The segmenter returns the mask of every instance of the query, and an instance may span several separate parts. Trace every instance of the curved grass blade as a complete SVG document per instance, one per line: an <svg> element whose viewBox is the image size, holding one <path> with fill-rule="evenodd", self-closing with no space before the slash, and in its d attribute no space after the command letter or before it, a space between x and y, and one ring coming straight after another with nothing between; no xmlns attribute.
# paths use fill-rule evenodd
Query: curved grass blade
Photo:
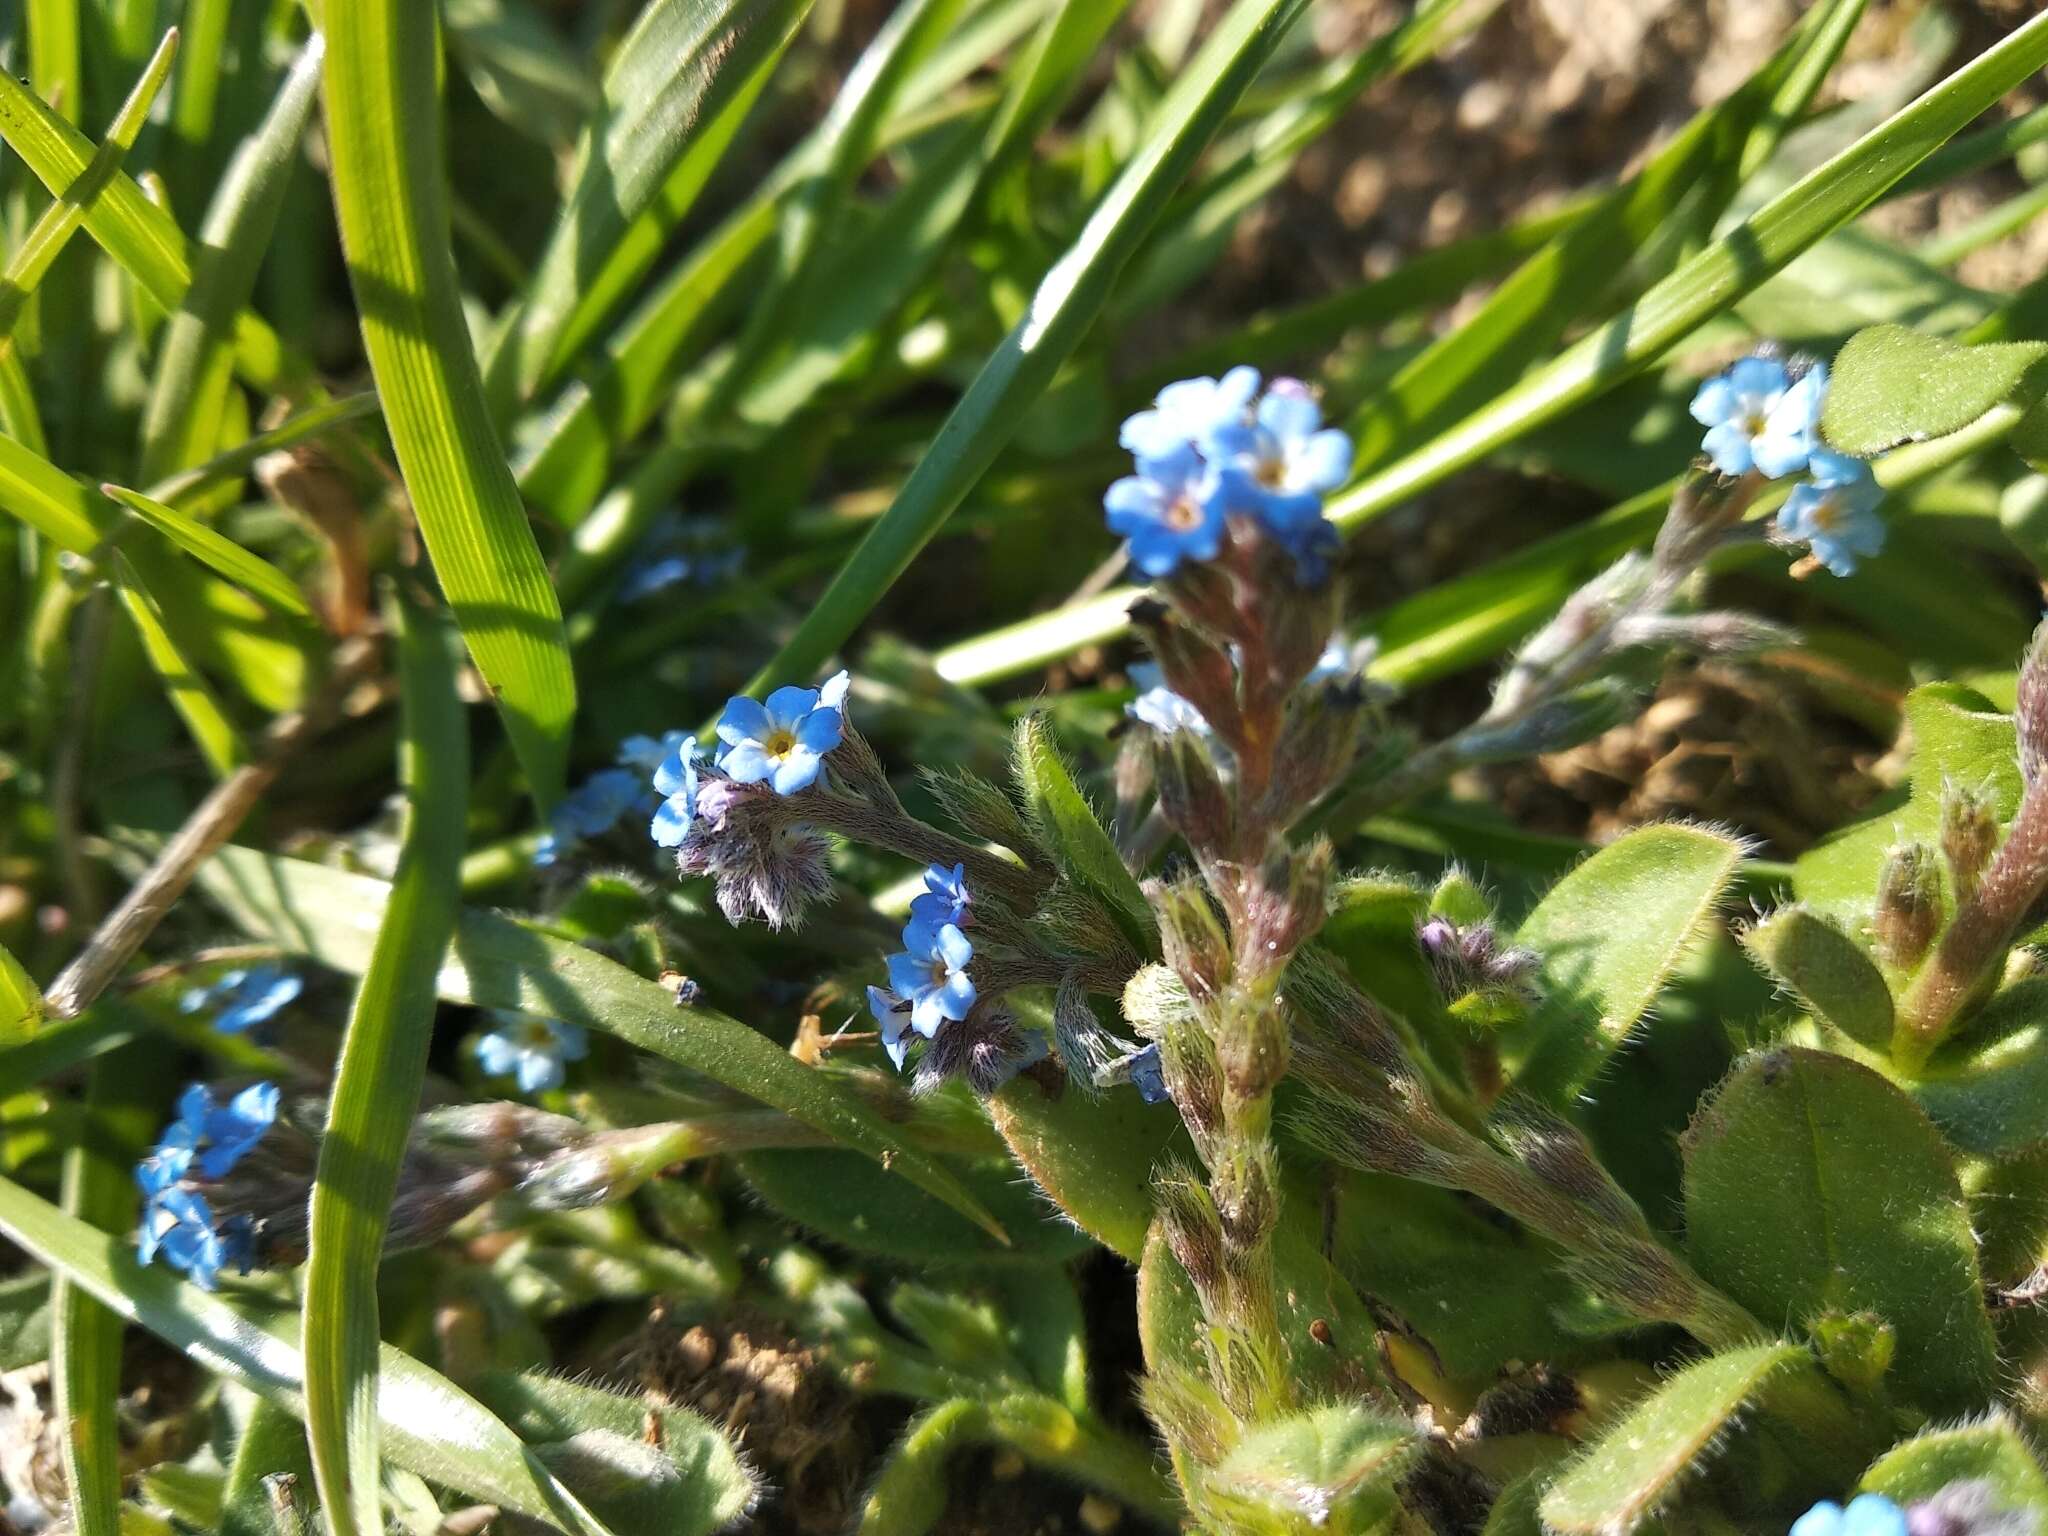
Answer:
<svg viewBox="0 0 2048 1536"><path fill-rule="evenodd" d="M259 460L269 454L314 440L333 429L377 416L379 405L375 391L365 391L312 405L296 413L277 426L153 485L147 493L152 500L175 507L179 502L197 498L242 476Z"/></svg>
<svg viewBox="0 0 2048 1536"><path fill-rule="evenodd" d="M33 292L82 222L87 209L117 172L140 132L168 74L178 46L178 29L167 31L81 175L43 211L13 254L0 281L0 337L10 337Z"/></svg>
<svg viewBox="0 0 2048 1536"><path fill-rule="evenodd" d="M201 1291L162 1268L144 1268L125 1239L101 1232L65 1214L10 1179L0 1177L0 1231L38 1263L86 1291L120 1316L147 1329L204 1368L240 1384L298 1417L304 1417L303 1363L293 1338L297 1315ZM514 1433L460 1388L399 1350L383 1347L376 1405L391 1460L435 1483L585 1536L611 1536Z"/></svg>
<svg viewBox="0 0 2048 1536"><path fill-rule="evenodd" d="M182 512L142 494L110 483L100 487L106 496L137 515L191 555L279 611L310 618L311 610L297 587L276 568L217 531Z"/></svg>
<svg viewBox="0 0 2048 1536"><path fill-rule="evenodd" d="M469 909L458 920L454 945L443 959L437 985L443 1000L557 1018L610 1034L769 1105L880 1161L1005 1242L1002 1228L941 1162L905 1142L865 1104L828 1075L804 1066L747 1025L707 1007L678 1005L673 992L584 947L499 914ZM344 972L360 974L370 960L370 939L391 896L387 882L239 847L226 847L197 876L204 889L246 932Z"/></svg>
<svg viewBox="0 0 2048 1536"><path fill-rule="evenodd" d="M378 1395L379 1323L377 1276L397 1174L419 1098L434 1021L439 957L456 920L467 808L468 742L448 638L433 615L400 602L389 609L398 649L404 719L400 761L407 802L398 866L343 1037L312 1196L303 1304L308 1435L322 1506L334 1536L378 1536L383 1527L379 1503Z"/></svg>
<svg viewBox="0 0 2048 1536"><path fill-rule="evenodd" d="M325 105L336 207L366 345L400 466L434 566L479 670L492 691L536 799L548 806L561 794L576 691L559 607L490 417L462 309L452 260L440 144L435 9L406 0L349 0L325 8L329 45Z"/></svg>
<svg viewBox="0 0 2048 1536"><path fill-rule="evenodd" d="M318 88L325 45L322 35L315 31L301 50L262 124L237 151L217 187L201 230L185 304L169 321L142 423L141 478L146 484L205 459L220 440L220 419L233 368L232 332L235 318L252 297L258 270L268 249Z"/></svg>
<svg viewBox="0 0 2048 1536"><path fill-rule="evenodd" d="M89 233L170 314L181 308L191 279L187 242L169 212L150 199L132 177L116 169L85 208L82 219ZM90 169L97 152L94 145L12 76L0 71L0 136L54 196L63 197ZM260 317L245 309L235 320L236 369L254 389L290 391L310 376L310 369Z"/></svg>
<svg viewBox="0 0 2048 1536"><path fill-rule="evenodd" d="M1102 198L1074 244L1045 275L1025 315L977 375L888 510L862 541L794 635L746 689L752 693L812 673L840 646L944 523L1016 430L1024 408L1042 393L1101 311L1112 284L1215 129L1305 7L1304 0L1238 0L1159 108L1156 127Z"/></svg>
<svg viewBox="0 0 2048 1536"><path fill-rule="evenodd" d="M211 686L180 650L158 603L135 570L133 562L117 551L111 562L114 583L153 669L164 683L166 695L194 737L216 778L223 778L250 760L246 743L222 707Z"/></svg>
<svg viewBox="0 0 2048 1536"><path fill-rule="evenodd" d="M1327 510L1341 528L1356 525L1383 514L1632 376L1897 186L1901 179L1969 121L2048 61L2048 15L2028 22L1763 207L1657 284L1617 316L1450 428L1336 497ZM1005 675L1114 638L1125 630L1128 607L1141 593L1127 586L981 636L945 652L941 674L956 682Z"/></svg>
<svg viewBox="0 0 2048 1536"><path fill-rule="evenodd" d="M531 288L490 369L494 400L527 399L557 378L647 268L702 188L809 8L810 0L654 0L621 44L604 83L602 113L580 146L573 190L536 271Z"/></svg>

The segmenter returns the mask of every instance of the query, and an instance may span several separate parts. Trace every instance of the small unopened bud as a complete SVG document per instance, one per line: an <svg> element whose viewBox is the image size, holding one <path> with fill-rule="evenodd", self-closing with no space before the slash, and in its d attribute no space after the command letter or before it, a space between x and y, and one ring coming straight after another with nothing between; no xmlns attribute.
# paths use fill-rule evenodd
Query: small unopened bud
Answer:
<svg viewBox="0 0 2048 1536"><path fill-rule="evenodd" d="M1317 837L1297 849L1275 837L1259 866L1245 875L1241 942L1237 956L1237 972L1247 986L1278 977L1294 953L1320 929L1326 916L1335 855L1327 838Z"/></svg>
<svg viewBox="0 0 2048 1536"><path fill-rule="evenodd" d="M1497 688L1492 712L1497 715L1522 710L1558 665L1592 639L1646 592L1652 576L1651 564L1643 556L1631 553L1586 583L1568 598L1555 617L1524 643Z"/></svg>
<svg viewBox="0 0 2048 1536"><path fill-rule="evenodd" d="M1972 790L1951 781L1944 783L1940 808L1940 837L1942 852L1947 863L1958 905L1969 900L1996 849L2000 831L1995 805L1988 787Z"/></svg>
<svg viewBox="0 0 2048 1536"><path fill-rule="evenodd" d="M1365 714L1366 688L1357 677L1307 686L1294 694L1274 754L1273 779L1261 806L1261 813L1274 827L1284 827L1347 774L1357 759Z"/></svg>
<svg viewBox="0 0 2048 1536"><path fill-rule="evenodd" d="M1253 1141L1234 1141L1212 1171L1211 1189L1226 1248L1241 1251L1259 1248L1277 1226L1280 1202L1276 1158L1271 1140L1263 1138Z"/></svg>
<svg viewBox="0 0 2048 1536"><path fill-rule="evenodd" d="M2044 620L2034 633L2025 658L2019 671L2015 712L2020 770L2025 783L2031 791L2041 777L2044 763L2048 763L2048 620Z"/></svg>
<svg viewBox="0 0 2048 1536"><path fill-rule="evenodd" d="M1158 1219L1169 1250L1190 1278L1208 1311L1220 1305L1224 1283L1224 1241L1221 1220L1209 1191L1185 1168L1170 1165L1155 1178L1154 1190Z"/></svg>
<svg viewBox="0 0 2048 1536"><path fill-rule="evenodd" d="M1153 763L1161 813L1198 853L1212 853L1228 847L1232 832L1232 810L1230 801L1199 738L1191 732L1177 731L1153 737Z"/></svg>
<svg viewBox="0 0 2048 1536"><path fill-rule="evenodd" d="M1431 895L1428 909L1431 916L1446 918L1453 924L1462 927L1490 922L1494 915L1494 903L1482 885L1461 867L1454 866L1441 877Z"/></svg>
<svg viewBox="0 0 2048 1536"><path fill-rule="evenodd" d="M1532 998L1541 958L1532 951L1503 944L1489 920L1458 926L1445 917L1432 915L1417 924L1417 944L1447 1005L1476 996L1502 1003Z"/></svg>
<svg viewBox="0 0 2048 1536"><path fill-rule="evenodd" d="M1264 999L1233 993L1234 1005L1222 1022L1216 1042L1216 1056L1226 1090L1233 1100L1243 1103L1270 1097L1287 1071L1291 1054L1291 1031L1281 1003L1276 999Z"/></svg>
<svg viewBox="0 0 2048 1536"><path fill-rule="evenodd" d="M1895 847L1887 853L1880 874L1873 928L1880 955L1889 965L1902 969L1917 965L1927 952L1944 921L1937 858L1931 846L1911 842Z"/></svg>
<svg viewBox="0 0 2048 1536"><path fill-rule="evenodd" d="M912 1092L921 1095L933 1093L956 1077L981 1097L993 1095L1019 1073L1046 1059L1049 1050L1043 1034L1020 1029L1007 1009L986 1002L975 1008L965 1020L946 1023L940 1028L920 1058L912 1078Z"/></svg>
<svg viewBox="0 0 2048 1536"><path fill-rule="evenodd" d="M1164 956L1168 965L1180 976L1190 996L1201 1000L1215 995L1231 975L1231 953L1229 939L1204 887L1194 879L1147 882L1144 890L1159 921Z"/></svg>
<svg viewBox="0 0 2048 1536"><path fill-rule="evenodd" d="M1949 1483L1928 1499L1907 1506L1906 1525L1909 1536L2036 1536L2041 1522L2035 1511L2015 1506L1987 1479L1967 1479Z"/></svg>
<svg viewBox="0 0 2048 1536"><path fill-rule="evenodd" d="M1165 605L1149 598L1133 604L1129 615L1157 662L1166 687L1187 700L1226 741L1236 741L1240 734L1235 670L1226 652L1196 629L1178 619Z"/></svg>
<svg viewBox="0 0 2048 1536"><path fill-rule="evenodd" d="M1314 670L1342 616L1342 584L1330 580L1306 589L1290 579L1276 589L1281 596L1262 605L1267 627L1266 648L1274 687L1283 691L1295 687Z"/></svg>

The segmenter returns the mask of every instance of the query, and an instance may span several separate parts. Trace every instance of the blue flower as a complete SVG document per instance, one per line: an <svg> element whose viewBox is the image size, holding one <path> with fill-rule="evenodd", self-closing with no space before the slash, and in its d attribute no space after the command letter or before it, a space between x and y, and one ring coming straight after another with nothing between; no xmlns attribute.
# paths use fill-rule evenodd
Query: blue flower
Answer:
<svg viewBox="0 0 2048 1536"><path fill-rule="evenodd" d="M215 1290L218 1273L230 1255L216 1224L215 1214L202 1194L183 1188L171 1188L152 1198L144 1209L136 1249L141 1263L152 1264L160 1255L166 1263L184 1272L203 1289Z"/></svg>
<svg viewBox="0 0 2048 1536"><path fill-rule="evenodd" d="M1814 449L1809 462L1810 478L1793 489L1776 517L1776 532L1785 539L1808 543L1814 558L1839 578L1852 574L1860 559L1875 556L1884 545L1885 523L1874 512L1883 495L1867 463L1824 449Z"/></svg>
<svg viewBox="0 0 2048 1536"><path fill-rule="evenodd" d="M1164 1080L1159 1045L1155 1042L1144 1047L1128 1059L1129 1079L1145 1103L1155 1104L1167 1101L1170 1097Z"/></svg>
<svg viewBox="0 0 2048 1536"><path fill-rule="evenodd" d="M216 1107L205 1087L196 1084L180 1100L180 1123L189 1126L197 1122L205 1144L197 1156L201 1173L210 1180L224 1177L263 1137L275 1123L280 1101L279 1088L267 1082L255 1084L235 1095L226 1105Z"/></svg>
<svg viewBox="0 0 2048 1536"><path fill-rule="evenodd" d="M964 864L956 864L950 870L937 863L929 865L924 875L925 891L912 899L909 911L912 921L936 928L949 924L964 925L969 921L972 898L966 883Z"/></svg>
<svg viewBox="0 0 2048 1536"><path fill-rule="evenodd" d="M1815 365L1794 383L1784 363L1753 355L1700 386L1690 408L1695 420L1709 427L1701 446L1719 472L1739 476L1754 468L1773 479L1801 471L1818 446L1817 429L1828 381L1826 365Z"/></svg>
<svg viewBox="0 0 2048 1536"><path fill-rule="evenodd" d="M698 740L682 733L670 733L683 737L653 771L653 788L663 799L653 815L650 830L654 842L661 847L672 848L681 844L695 818L699 779L697 764L700 751Z"/></svg>
<svg viewBox="0 0 2048 1536"><path fill-rule="evenodd" d="M630 735L622 740L617 750L616 761L620 767L638 770L643 774L652 774L691 737L687 731L671 730L663 734L659 739L643 734Z"/></svg>
<svg viewBox="0 0 2048 1536"><path fill-rule="evenodd" d="M1788 1536L1908 1536L1907 1512L1892 1500L1876 1494L1862 1494L1853 1499L1846 1508L1832 1501L1820 1501L1792 1524Z"/></svg>
<svg viewBox="0 0 2048 1536"><path fill-rule="evenodd" d="M587 1053L587 1035L582 1027L558 1020L493 1010L500 1027L478 1039L474 1048L481 1069L491 1077L514 1077L520 1090L529 1094L560 1087L565 1079L565 1062L582 1059Z"/></svg>
<svg viewBox="0 0 2048 1536"><path fill-rule="evenodd" d="M1124 421L1118 441L1140 460L1166 460L1190 448L1205 452L1214 432L1241 421L1259 388L1261 374L1254 368L1241 365L1228 371L1221 380L1204 377L1175 382L1160 391L1153 408L1135 414Z"/></svg>
<svg viewBox="0 0 2048 1536"><path fill-rule="evenodd" d="M1221 466L1228 509L1248 513L1277 534L1293 534L1320 519L1324 495L1341 486L1349 474L1353 452L1350 438L1341 431L1323 427L1320 408L1308 387L1296 379L1277 379L1259 401L1252 421L1224 428L1213 435L1210 454Z"/></svg>
<svg viewBox="0 0 2048 1536"><path fill-rule="evenodd" d="M1346 680L1356 675L1358 671L1350 644L1340 631L1331 638L1304 680L1309 683Z"/></svg>
<svg viewBox="0 0 2048 1536"><path fill-rule="evenodd" d="M887 964L891 990L909 1006L911 1027L926 1039L932 1038L945 1022L965 1019L977 999L977 989L966 971L973 954L972 944L956 924L931 925L912 920L903 931L905 951L888 957Z"/></svg>
<svg viewBox="0 0 2048 1536"><path fill-rule="evenodd" d="M1221 548L1226 529L1224 506L1219 496L1217 478L1195 448L1184 445L1166 456L1139 458L1136 475L1117 479L1106 491L1103 502L1108 529L1129 541L1131 559L1146 575L1156 578L1171 576L1184 559L1202 561L1214 558Z"/></svg>
<svg viewBox="0 0 2048 1536"><path fill-rule="evenodd" d="M888 989L870 985L866 988L868 1005L879 1026L883 1047L898 1071L903 1069L909 1046L910 1006Z"/></svg>
<svg viewBox="0 0 2048 1536"><path fill-rule="evenodd" d="M243 1033L269 1020L301 994L304 981L298 976L274 966L230 970L208 985L189 989L180 1000L180 1011L190 1013L218 1007L215 1027L226 1033Z"/></svg>
<svg viewBox="0 0 2048 1536"><path fill-rule="evenodd" d="M744 784L767 781L778 795L791 795L816 783L824 755L840 744L844 731L844 701L850 680L842 671L819 690L789 686L775 690L763 704L745 696L731 698L717 725L717 735L723 744L715 762L733 781Z"/></svg>
<svg viewBox="0 0 2048 1536"><path fill-rule="evenodd" d="M644 800L644 776L625 767L613 767L600 770L570 791L552 810L549 827L537 846L534 858L537 865L553 864L564 851L582 841L604 835ZM628 741L643 741L647 738L632 738Z"/></svg>

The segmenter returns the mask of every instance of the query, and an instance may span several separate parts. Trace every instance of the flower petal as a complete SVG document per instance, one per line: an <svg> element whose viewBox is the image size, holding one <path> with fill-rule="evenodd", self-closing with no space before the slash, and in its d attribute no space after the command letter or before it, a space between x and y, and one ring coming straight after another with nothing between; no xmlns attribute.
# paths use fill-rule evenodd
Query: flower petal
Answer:
<svg viewBox="0 0 2048 1536"><path fill-rule="evenodd" d="M838 710L820 706L803 717L796 727L796 738L801 747L818 754L829 752L840 744L844 731L844 717Z"/></svg>
<svg viewBox="0 0 2048 1536"><path fill-rule="evenodd" d="M789 795L811 787L817 779L822 765L822 756L804 746L798 745L787 752L773 768L771 785L777 795Z"/></svg>
<svg viewBox="0 0 2048 1536"><path fill-rule="evenodd" d="M721 762L721 766L729 778L740 784L756 783L769 777L776 765L758 741L746 740L729 747Z"/></svg>
<svg viewBox="0 0 2048 1536"><path fill-rule="evenodd" d="M773 728L768 712L761 703L745 695L731 697L721 715L716 728L717 737L731 746L749 740L757 740L769 734Z"/></svg>
<svg viewBox="0 0 2048 1536"><path fill-rule="evenodd" d="M819 699L818 690L794 685L786 685L771 692L765 702L766 712L777 729L793 729L800 720L817 708Z"/></svg>

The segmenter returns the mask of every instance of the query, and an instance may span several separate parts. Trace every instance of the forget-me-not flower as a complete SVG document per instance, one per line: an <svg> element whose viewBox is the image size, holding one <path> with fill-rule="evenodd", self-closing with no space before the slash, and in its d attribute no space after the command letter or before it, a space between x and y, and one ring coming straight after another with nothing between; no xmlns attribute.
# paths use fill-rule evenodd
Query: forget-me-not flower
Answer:
<svg viewBox="0 0 2048 1536"><path fill-rule="evenodd" d="M1837 577L1850 576L1860 560L1877 555L1884 543L1885 527L1875 510L1883 495L1867 463L1824 449L1815 449L1808 463L1810 478L1793 488L1777 515L1775 527L1779 537L1808 544L1815 559Z"/></svg>
<svg viewBox="0 0 2048 1536"><path fill-rule="evenodd" d="M653 814L650 831L655 844L665 848L680 847L696 815L696 803L700 780L697 765L700 748L696 738L684 735L682 739L653 770L653 785L656 793L664 798Z"/></svg>
<svg viewBox="0 0 2048 1536"><path fill-rule="evenodd" d="M1166 460L1189 448L1206 454L1212 433L1241 421L1258 391L1261 377L1257 369L1242 364L1228 371L1221 379L1203 377L1175 382L1160 390L1153 407L1132 415L1121 425L1120 444L1140 460Z"/></svg>
<svg viewBox="0 0 2048 1536"><path fill-rule="evenodd" d="M1881 1495L1865 1493L1852 1499L1846 1508L1832 1501L1818 1502L1791 1525L1788 1536L1908 1536L1907 1512L1895 1502Z"/></svg>
<svg viewBox="0 0 2048 1536"><path fill-rule="evenodd" d="M645 782L641 775L624 766L601 769L570 791L550 813L549 828L536 848L534 862L544 866L554 863L563 851L580 842L606 834L645 797Z"/></svg>
<svg viewBox="0 0 2048 1536"><path fill-rule="evenodd" d="M178 1117L166 1132L165 1144L194 1150L200 1173L210 1179L223 1178L263 1137L275 1123L281 1098L277 1086L264 1081L244 1089L223 1105L217 1104L204 1084L190 1084L178 1100Z"/></svg>
<svg viewBox="0 0 2048 1536"><path fill-rule="evenodd" d="M671 730L657 738L643 734L629 735L620 742L616 756L619 767L637 770L643 774L652 774L691 737L687 731Z"/></svg>
<svg viewBox="0 0 2048 1536"><path fill-rule="evenodd" d="M1694 419L1709 428L1701 444L1716 469L1727 475L1743 475L1753 468L1773 479L1802 471L1818 445L1817 430L1828 381L1826 365L1816 364L1794 382L1787 367L1776 359L1752 355L1701 385L1690 406Z"/></svg>
<svg viewBox="0 0 2048 1536"><path fill-rule="evenodd" d="M214 1288L219 1270L231 1262L246 1272L254 1258L254 1226L245 1214L220 1222L202 1193L191 1185L195 1176L210 1180L223 1179L271 1128L276 1119L280 1096L274 1084L259 1083L241 1091L222 1106L202 1084L190 1085L180 1097L177 1116L153 1151L138 1163L134 1177L145 1198L137 1245L140 1262L151 1263L159 1256L207 1290Z"/></svg>
<svg viewBox="0 0 2048 1536"><path fill-rule="evenodd" d="M1350 473L1352 442L1343 431L1323 427L1321 410L1311 390L1298 379L1275 379L1259 402L1250 421L1221 428L1212 436L1212 454L1220 464L1224 499L1230 510L1250 514L1283 542L1295 540L1321 520L1324 495L1339 488Z"/></svg>
<svg viewBox="0 0 2048 1536"><path fill-rule="evenodd" d="M900 1072L904 1066L910 1042L910 1006L894 993L882 987L868 985L867 990L868 1005L879 1026L882 1044L892 1063Z"/></svg>
<svg viewBox="0 0 2048 1536"><path fill-rule="evenodd" d="M243 1033L269 1020L300 995L304 987L301 977L273 965L227 971L207 985L189 989L180 1000L179 1009L187 1014L218 1008L214 1026L225 1033Z"/></svg>
<svg viewBox="0 0 2048 1536"><path fill-rule="evenodd" d="M1206 561L1219 553L1227 527L1216 472L1193 447L1184 444L1167 455L1138 459L1137 474L1115 480L1104 495L1106 522L1111 531L1128 540L1131 560L1149 577L1171 576L1184 560Z"/></svg>
<svg viewBox="0 0 2048 1536"><path fill-rule="evenodd" d="M843 671L818 690L787 685L772 692L764 703L742 695L731 698L716 727L722 745L715 764L737 783L748 784L766 781L778 795L791 795L816 783L825 755L838 745L844 736L844 703L850 680Z"/></svg>
<svg viewBox="0 0 2048 1536"><path fill-rule="evenodd" d="M493 1011L500 1027L478 1038L474 1048L481 1069L489 1076L514 1078L520 1090L529 1094L560 1087L565 1079L565 1062L582 1059L588 1052L587 1035L582 1027L564 1021L503 1011Z"/></svg>
<svg viewBox="0 0 2048 1536"><path fill-rule="evenodd" d="M951 868L935 863L927 867L924 876L925 891L912 899L909 910L912 921L936 928L949 924L964 926L969 922L972 898L966 882L964 864L956 864Z"/></svg>
<svg viewBox="0 0 2048 1536"><path fill-rule="evenodd" d="M964 1020L977 999L977 989L967 970L973 955L972 944L958 926L950 923L934 926L912 920L903 931L905 951L887 957L890 989L909 1006L911 1028L930 1040L945 1022Z"/></svg>
<svg viewBox="0 0 2048 1536"><path fill-rule="evenodd" d="M231 1258L229 1245L216 1223L215 1215L204 1196L193 1190L173 1186L150 1199L144 1209L137 1242L138 1259L147 1266L158 1259L187 1274L201 1289L216 1289L218 1272Z"/></svg>
<svg viewBox="0 0 2048 1536"><path fill-rule="evenodd" d="M1164 1078L1159 1045L1155 1042L1145 1046L1128 1059L1129 1080L1145 1103L1155 1104L1167 1101L1170 1097Z"/></svg>
<svg viewBox="0 0 2048 1536"><path fill-rule="evenodd" d="M1165 684L1162 670L1156 662L1135 662L1127 669L1131 682L1140 690L1125 707L1126 716L1164 735L1184 729L1206 739L1214 733L1207 720L1191 702Z"/></svg>

